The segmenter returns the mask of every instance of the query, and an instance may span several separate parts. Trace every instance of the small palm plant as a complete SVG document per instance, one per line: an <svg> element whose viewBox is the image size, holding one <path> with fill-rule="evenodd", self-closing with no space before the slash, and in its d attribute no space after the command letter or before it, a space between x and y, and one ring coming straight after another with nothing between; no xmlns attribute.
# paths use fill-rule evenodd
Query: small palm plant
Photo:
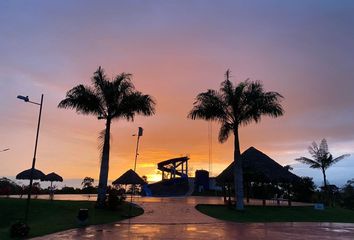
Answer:
<svg viewBox="0 0 354 240"><path fill-rule="evenodd" d="M107 189L109 166L110 136L111 121L117 119L125 119L129 121L133 121L136 114L148 116L155 114L155 103L151 96L143 94L136 90L131 80L132 74L123 73L119 74L111 80L106 76L103 69L100 66L91 79L93 86L78 85L70 90L66 93L66 98L59 103L58 108L66 108L75 109L77 113L86 115L90 114L102 119L106 119L106 127L102 135L103 142L101 160L99 180L97 202L99 207L103 207L105 202Z"/></svg>
<svg viewBox="0 0 354 240"><path fill-rule="evenodd" d="M280 103L282 96L276 92L268 92L264 91L261 81L251 81L247 80L235 85L229 80L230 71L226 70L226 80L222 82L219 91L211 90L198 94L193 108L187 116L192 119L197 119L212 120L220 122L221 126L218 139L222 143L226 141L231 133L234 135L234 179L236 191L236 206L238 210L243 210L244 206L243 201L243 179L242 160L240 151L239 134L239 127L250 124L253 121L257 123L261 120L261 115L267 115L273 117L277 117L283 115L284 111Z"/></svg>
<svg viewBox="0 0 354 240"><path fill-rule="evenodd" d="M305 157L301 157L294 160L301 162L305 164L310 165L310 168L321 169L323 176L324 184L324 188L326 192L327 190L327 182L326 171L329 167L333 165L339 161L351 155L349 154L345 154L340 156L336 158L333 158L332 154L329 152L328 147L327 141L326 139L322 139L319 146L316 142L313 142L308 148L308 150L313 159L312 159Z"/></svg>

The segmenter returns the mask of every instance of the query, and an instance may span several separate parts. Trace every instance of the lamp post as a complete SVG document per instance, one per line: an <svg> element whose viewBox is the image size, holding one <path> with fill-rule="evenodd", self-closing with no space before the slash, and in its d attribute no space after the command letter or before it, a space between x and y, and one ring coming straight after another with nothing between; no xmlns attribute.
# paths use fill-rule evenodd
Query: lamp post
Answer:
<svg viewBox="0 0 354 240"><path fill-rule="evenodd" d="M43 101L43 95L42 93L40 103L34 102L29 100L29 97L27 96L18 95L17 98L29 103L31 103L39 106L40 107L36 135L34 151L34 153L31 170L30 175L30 179L29 190L26 204L25 219L25 223L27 223L28 218L29 206L31 195L33 180L33 175L35 167L36 159L37 146L38 142L39 133L41 118L42 109Z"/></svg>
<svg viewBox="0 0 354 240"><path fill-rule="evenodd" d="M134 171L135 172L136 170L137 158L139 154L138 155L139 143L140 138L143 134L143 129L144 128L140 127L138 129L138 134L133 134L133 136L137 136L136 152L135 154ZM135 184L133 184L132 189L130 201L129 214L130 217L131 215L132 201L133 195L135 192ZM129 222L130 224L130 221Z"/></svg>
<svg viewBox="0 0 354 240"><path fill-rule="evenodd" d="M134 171L136 171L137 158L139 154L138 152L139 144L140 137L143 135L143 128L141 127L138 128L137 142L136 149L135 160L134 167ZM136 136L135 134L132 136Z"/></svg>

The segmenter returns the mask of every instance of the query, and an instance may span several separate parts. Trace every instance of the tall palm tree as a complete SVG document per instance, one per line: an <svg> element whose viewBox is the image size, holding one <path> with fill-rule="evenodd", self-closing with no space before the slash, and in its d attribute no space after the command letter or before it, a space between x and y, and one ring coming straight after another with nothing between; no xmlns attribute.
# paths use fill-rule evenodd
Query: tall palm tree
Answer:
<svg viewBox="0 0 354 240"><path fill-rule="evenodd" d="M308 148L308 150L313 159L310 159L306 157L301 157L294 160L310 165L310 168L321 169L323 176L324 184L324 188L326 192L327 190L327 184L326 171L328 168L346 157L350 156L350 154L345 154L340 156L336 158L333 158L332 154L329 152L328 147L327 141L326 139L322 139L319 146L316 142L313 142Z"/></svg>
<svg viewBox="0 0 354 240"><path fill-rule="evenodd" d="M132 74L123 73L119 74L111 80L106 76L103 69L100 66L91 79L93 86L77 85L66 93L66 98L59 103L58 108L66 108L75 109L78 114L88 114L96 116L100 119L106 119L106 126L101 135L103 142L102 149L100 170L97 202L99 207L103 207L105 202L107 186L109 166L110 134L111 122L115 119L125 119L129 121L133 121L136 114L148 116L155 114L155 103L151 96L142 94L142 93L136 90L131 80Z"/></svg>
<svg viewBox="0 0 354 240"><path fill-rule="evenodd" d="M243 179L242 160L240 151L239 136L239 127L247 125L254 121L257 123L261 120L261 115L267 115L273 117L277 117L283 115L284 111L280 103L282 96L276 92L265 92L261 81L250 81L248 80L241 82L235 86L229 79L230 72L228 69L225 74L226 78L222 83L219 91L211 90L198 94L193 108L187 116L192 119L197 119L212 120L220 122L221 126L218 138L221 143L225 142L232 132L234 136L234 180L236 192L236 208L243 211Z"/></svg>

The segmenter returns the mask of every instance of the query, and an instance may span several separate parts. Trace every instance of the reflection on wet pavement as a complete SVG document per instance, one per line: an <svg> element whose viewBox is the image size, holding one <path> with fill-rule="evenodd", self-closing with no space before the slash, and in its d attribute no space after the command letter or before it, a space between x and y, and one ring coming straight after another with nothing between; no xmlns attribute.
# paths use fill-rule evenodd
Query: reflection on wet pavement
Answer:
<svg viewBox="0 0 354 240"><path fill-rule="evenodd" d="M70 230L36 238L37 240L52 239L58 240L89 239L105 239L109 240L118 239L142 239L146 240L173 239L248 239L253 240L257 239L282 240L286 239L303 240L327 240L331 239L354 240L354 224L324 223L237 223L221 221L202 214L195 209L195 204L206 203L215 204L222 203L222 198L218 197L180 197L178 198L134 198L134 202L144 208L144 214L134 218L111 224L100 225L77 229Z"/></svg>
<svg viewBox="0 0 354 240"><path fill-rule="evenodd" d="M346 226L346 224L312 223L265 223L245 224L237 223L221 222L212 224L113 224L89 227L82 229L71 230L53 235L49 235L39 239L65 239L69 240L80 239L147 239L145 240L175 239L247 239L251 240L260 239L281 240L285 239L304 240L327 240L331 239L352 240L354 236L353 226Z"/></svg>

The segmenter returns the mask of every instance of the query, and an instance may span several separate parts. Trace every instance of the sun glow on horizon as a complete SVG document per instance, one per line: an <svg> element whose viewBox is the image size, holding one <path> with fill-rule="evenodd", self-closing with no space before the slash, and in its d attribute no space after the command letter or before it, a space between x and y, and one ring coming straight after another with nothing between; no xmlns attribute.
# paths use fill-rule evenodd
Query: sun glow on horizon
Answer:
<svg viewBox="0 0 354 240"><path fill-rule="evenodd" d="M157 173L153 173L149 174L146 174L148 182L150 183L154 183L162 180L162 175Z"/></svg>

